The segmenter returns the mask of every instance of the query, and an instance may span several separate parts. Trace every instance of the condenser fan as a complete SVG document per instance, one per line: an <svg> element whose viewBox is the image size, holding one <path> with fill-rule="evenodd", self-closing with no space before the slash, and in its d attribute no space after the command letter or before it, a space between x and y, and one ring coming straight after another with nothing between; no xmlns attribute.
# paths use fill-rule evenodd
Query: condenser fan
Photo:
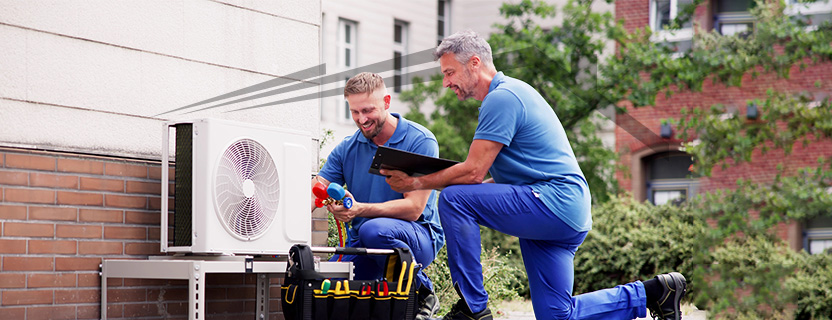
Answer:
<svg viewBox="0 0 832 320"><path fill-rule="evenodd" d="M265 234L275 219L278 209L280 190L279 186L278 171L270 153L259 143L250 139L241 139L231 144L223 153L216 169L215 192L216 213L225 229L235 237L242 240L251 241Z"/></svg>

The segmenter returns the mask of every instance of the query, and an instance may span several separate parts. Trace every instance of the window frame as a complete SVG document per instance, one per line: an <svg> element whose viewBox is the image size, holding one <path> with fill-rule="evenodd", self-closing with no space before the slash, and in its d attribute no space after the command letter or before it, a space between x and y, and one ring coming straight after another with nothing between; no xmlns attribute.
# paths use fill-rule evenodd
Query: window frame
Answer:
<svg viewBox="0 0 832 320"><path fill-rule="evenodd" d="M790 16L804 16L827 15L832 15L832 1L819 0L818 2L812 3L800 3L793 0L786 0L787 4L784 13ZM811 24L805 27L805 30L809 31L813 31L817 29L817 25Z"/></svg>
<svg viewBox="0 0 832 320"><path fill-rule="evenodd" d="M748 31L753 31L756 23L756 19L748 12L732 12L730 13L720 13L715 15L714 24L714 29L722 35L726 35L721 28L725 25L746 24L751 25ZM733 35L732 33L727 35Z"/></svg>
<svg viewBox="0 0 832 320"><path fill-rule="evenodd" d="M393 61L393 73L394 85L393 91L396 93L400 93L403 86L408 83L406 76L407 74L407 60L409 36L409 23L405 21L396 19L394 22L393 53L394 58ZM401 33L400 42L396 42L396 28L400 27ZM399 55L398 62L396 56L397 52Z"/></svg>
<svg viewBox="0 0 832 320"><path fill-rule="evenodd" d="M822 252L812 252L810 247L811 241L816 240L832 240L832 228L804 228L803 246L806 251L811 254L819 254L824 253L832 247L825 248Z"/></svg>
<svg viewBox="0 0 832 320"><path fill-rule="evenodd" d="M444 38L450 35L451 30L450 26L451 20L451 0L437 0L437 45L439 45ZM443 6L443 15L439 16L439 6ZM440 28L440 23L442 24L442 28ZM438 33L442 30L442 34Z"/></svg>
<svg viewBox="0 0 832 320"><path fill-rule="evenodd" d="M785 13L791 15L796 15L800 14L804 15L815 14L823 14L832 12L832 1L820 0L814 3L800 3L795 0L786 0L787 4L786 8Z"/></svg>
<svg viewBox="0 0 832 320"><path fill-rule="evenodd" d="M691 40L693 39L693 27L686 27L675 30L659 30L657 11L657 0L649 0L649 25L653 33L651 40L655 42L679 42ZM678 13L678 0L670 0L670 19L675 19Z"/></svg>
<svg viewBox="0 0 832 320"><path fill-rule="evenodd" d="M336 66L337 70L342 71L357 68L358 58L357 52L358 46L358 23L352 20L343 18L339 18L336 39ZM341 95L336 95L337 105L342 106L338 108L337 115L337 121L340 123L353 123L349 109L349 105L346 99ZM349 26L349 39L346 39L346 28ZM345 59L347 49L351 50L350 51L349 59ZM347 78L343 83L346 84ZM346 40L350 40L348 43Z"/></svg>
<svg viewBox="0 0 832 320"><path fill-rule="evenodd" d="M648 201L656 206L654 195L654 191L673 191L677 190L684 191L685 201L687 201L697 194L699 183L697 179L692 178L688 179L663 179L651 180L647 182L646 192Z"/></svg>
<svg viewBox="0 0 832 320"><path fill-rule="evenodd" d="M339 122L345 123L349 123L353 122L348 100L342 95L337 95L341 101L338 103L342 105L341 112L339 112ZM342 88L344 88L350 77L348 75L343 82Z"/></svg>
<svg viewBox="0 0 832 320"><path fill-rule="evenodd" d="M818 217L802 222L803 236L803 247L805 251L811 254L819 254L828 252L832 249L832 245L823 249L821 252L811 252L811 242L815 240L819 240L832 241L832 217ZM826 191L832 195L832 187L828 187Z"/></svg>
<svg viewBox="0 0 832 320"><path fill-rule="evenodd" d="M669 159L679 157L690 157L681 151L669 149L671 150L660 151L646 154L639 160L642 164L643 183L644 199L655 205L656 203L654 196L654 191L664 191L683 190L685 195L686 202L697 194L699 186L699 178L691 176L690 172L683 178L677 176L673 177L657 178L652 176L653 167L657 161L668 161L664 159Z"/></svg>
<svg viewBox="0 0 832 320"><path fill-rule="evenodd" d="M651 39L652 42L659 42L671 45L677 46L676 43L690 42L690 46L693 47L693 40L694 32L693 27L685 27L675 30L659 30L658 25L657 2L658 0L649 0L649 26L653 32ZM670 0L670 19L675 19L678 13L678 0ZM684 51L680 51L672 54L671 57L676 58L681 57L684 53Z"/></svg>

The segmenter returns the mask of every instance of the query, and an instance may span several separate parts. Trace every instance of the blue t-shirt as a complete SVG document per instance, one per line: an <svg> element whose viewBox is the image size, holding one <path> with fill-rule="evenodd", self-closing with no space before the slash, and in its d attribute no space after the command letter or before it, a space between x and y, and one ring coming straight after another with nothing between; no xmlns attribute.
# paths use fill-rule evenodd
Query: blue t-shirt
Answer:
<svg viewBox="0 0 832 320"><path fill-rule="evenodd" d="M348 189L354 196L357 201L367 203L380 203L392 200L403 199L403 194L392 190L386 182L384 177L368 173L373 158L377 150L378 146L357 130L354 134L346 138L333 149L319 174L330 182L342 185L346 183ZM419 124L408 121L397 113L391 114L398 119L398 124L391 138L386 142L385 146L438 158L438 144L436 138L429 130ZM444 244L444 235L437 210L436 190L432 190L424 211L416 222L428 228L431 234L435 252L439 251ZM352 228L349 233L350 239L357 239L359 227L369 218L356 217L351 222Z"/></svg>
<svg viewBox="0 0 832 320"><path fill-rule="evenodd" d="M557 116L544 98L533 88L524 82L504 75L500 71L494 77L479 110L479 122L475 132L474 139L495 141L504 145L494 161L489 171L495 182L514 185L528 185L550 210L576 231L587 231L591 229L591 200L588 185L575 157L564 130Z"/></svg>

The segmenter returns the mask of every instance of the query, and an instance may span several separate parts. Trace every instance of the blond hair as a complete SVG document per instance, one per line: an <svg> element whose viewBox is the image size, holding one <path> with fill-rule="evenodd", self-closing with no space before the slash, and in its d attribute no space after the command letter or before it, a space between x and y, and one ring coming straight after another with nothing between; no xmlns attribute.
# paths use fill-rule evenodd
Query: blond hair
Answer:
<svg viewBox="0 0 832 320"><path fill-rule="evenodd" d="M372 93L379 89L385 89L384 79L378 74L367 72L362 72L349 79L346 84L344 90L344 96L346 97L355 94Z"/></svg>

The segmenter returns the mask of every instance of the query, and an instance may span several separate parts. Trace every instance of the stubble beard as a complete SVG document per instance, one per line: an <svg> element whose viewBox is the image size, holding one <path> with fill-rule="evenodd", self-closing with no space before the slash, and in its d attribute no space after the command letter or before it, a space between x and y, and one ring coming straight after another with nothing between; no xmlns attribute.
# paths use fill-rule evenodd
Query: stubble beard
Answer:
<svg viewBox="0 0 832 320"><path fill-rule="evenodd" d="M359 126L360 130L365 137L369 140L371 140L377 136L382 131L383 127L386 122L386 116L379 121L375 121L375 128L370 132L368 132L362 128L364 127L359 124Z"/></svg>

